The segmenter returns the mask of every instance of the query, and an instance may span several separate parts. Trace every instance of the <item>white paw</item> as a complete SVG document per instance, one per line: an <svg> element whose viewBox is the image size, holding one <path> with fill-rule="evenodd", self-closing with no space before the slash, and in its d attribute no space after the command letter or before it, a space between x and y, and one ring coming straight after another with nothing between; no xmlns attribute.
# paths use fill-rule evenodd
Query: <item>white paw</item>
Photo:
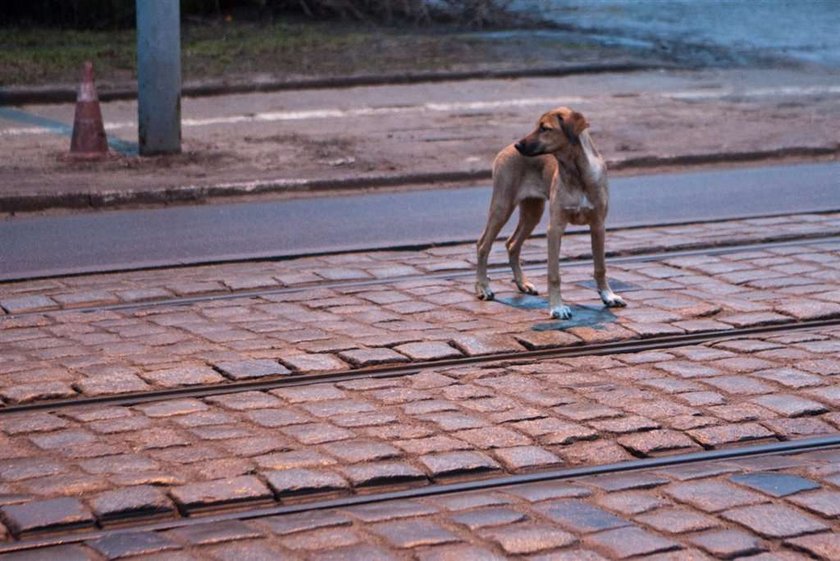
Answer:
<svg viewBox="0 0 840 561"><path fill-rule="evenodd" d="M602 290L598 292L604 305L609 308L618 307L626 307L626 303L623 298L617 295L611 290Z"/></svg>
<svg viewBox="0 0 840 561"><path fill-rule="evenodd" d="M527 281L521 282L514 281L519 291L526 294L533 295L537 295L539 294L537 290L533 284Z"/></svg>
<svg viewBox="0 0 840 561"><path fill-rule="evenodd" d="M481 300L489 301L494 299L495 295L494 293L487 283L476 282L475 287L475 292L477 297Z"/></svg>
<svg viewBox="0 0 840 561"><path fill-rule="evenodd" d="M571 308L566 305L560 305L551 309L550 314L550 318L555 319L566 320L571 318L572 314Z"/></svg>

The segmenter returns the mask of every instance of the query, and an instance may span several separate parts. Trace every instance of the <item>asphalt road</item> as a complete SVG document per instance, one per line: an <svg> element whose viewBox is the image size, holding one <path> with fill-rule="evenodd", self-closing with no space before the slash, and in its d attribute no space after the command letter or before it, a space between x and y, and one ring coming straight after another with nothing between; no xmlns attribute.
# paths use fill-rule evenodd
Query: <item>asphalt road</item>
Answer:
<svg viewBox="0 0 840 561"><path fill-rule="evenodd" d="M53 275L266 257L294 256L302 254L405 246L435 242L475 240L483 228L490 192L488 187L418 191L389 194L371 194L286 201L189 206L42 217L12 217L0 222L0 281ZM607 225L614 227L676 223L689 221L840 209L840 163L825 163L615 178L611 182L611 212Z"/></svg>

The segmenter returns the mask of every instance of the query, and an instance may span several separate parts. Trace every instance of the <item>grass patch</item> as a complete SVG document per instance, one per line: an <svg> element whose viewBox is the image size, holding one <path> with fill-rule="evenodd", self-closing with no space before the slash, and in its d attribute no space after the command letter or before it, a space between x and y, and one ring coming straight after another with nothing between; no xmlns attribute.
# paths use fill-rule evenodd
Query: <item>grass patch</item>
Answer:
<svg viewBox="0 0 840 561"><path fill-rule="evenodd" d="M442 70L491 65L520 65L561 60L563 53L580 53L582 45L566 40L528 39L528 34L502 35L477 31L470 32L443 24L412 28L361 23L285 19L263 22L212 19L186 23L182 28L182 68L184 80L247 79L258 74L286 77L317 75L324 76ZM76 83L83 60L94 60L98 82L123 82L135 80L135 30L83 31L37 28L0 28L0 86Z"/></svg>

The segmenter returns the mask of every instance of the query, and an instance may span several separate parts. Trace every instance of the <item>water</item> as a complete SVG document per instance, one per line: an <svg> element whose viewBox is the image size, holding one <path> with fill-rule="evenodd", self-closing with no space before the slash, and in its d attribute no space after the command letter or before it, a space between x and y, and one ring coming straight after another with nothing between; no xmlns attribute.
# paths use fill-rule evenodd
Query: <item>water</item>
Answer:
<svg viewBox="0 0 840 561"><path fill-rule="evenodd" d="M678 58L695 57L700 62L714 62L706 59L712 58L719 62L749 63L759 60L784 60L840 68L840 0L540 0L513 0L511 7L516 10L528 11L562 26L579 30L607 44L652 48L673 52Z"/></svg>

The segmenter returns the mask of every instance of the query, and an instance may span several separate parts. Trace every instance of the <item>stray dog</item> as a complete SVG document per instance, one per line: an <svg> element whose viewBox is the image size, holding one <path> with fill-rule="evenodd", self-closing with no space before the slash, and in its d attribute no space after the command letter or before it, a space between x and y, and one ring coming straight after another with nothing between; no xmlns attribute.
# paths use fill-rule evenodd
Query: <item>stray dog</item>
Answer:
<svg viewBox="0 0 840 561"><path fill-rule="evenodd" d="M542 115L532 133L500 151L493 162L493 189L487 225L477 244L477 270L475 288L478 299L490 300L494 298L487 274L487 263L492 244L516 207L520 207L520 218L517 227L506 243L515 284L520 291L527 294L537 294L537 290L524 276L520 261L521 246L542 218L545 201L549 200L548 249L548 284L550 317L554 319L569 319L572 315L570 307L564 304L561 297L559 263L561 239L567 224L589 225L594 266L594 276L600 298L607 307L625 307L625 301L611 290L606 277L605 256L605 221L608 210L608 188L605 162L595 147L588 131L588 123L583 115L566 107L560 107Z"/></svg>

